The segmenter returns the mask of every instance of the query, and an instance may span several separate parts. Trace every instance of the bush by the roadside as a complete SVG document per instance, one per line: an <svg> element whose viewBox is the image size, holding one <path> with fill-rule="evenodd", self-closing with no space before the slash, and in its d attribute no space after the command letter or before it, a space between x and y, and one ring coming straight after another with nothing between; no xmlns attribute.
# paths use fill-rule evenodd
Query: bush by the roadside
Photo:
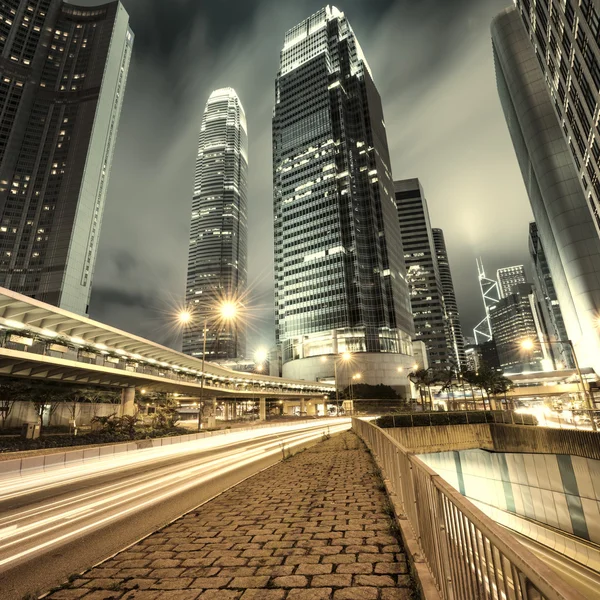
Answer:
<svg viewBox="0 0 600 600"><path fill-rule="evenodd" d="M70 435L55 435L32 440L12 437L0 438L0 453L69 447L127 442L139 440L184 435L190 434L189 430L180 427L164 428L157 428L137 427L133 433L122 431L98 431L76 436Z"/></svg>
<svg viewBox="0 0 600 600"><path fill-rule="evenodd" d="M469 412L419 412L380 416L376 421L376 425L382 428L435 426L490 423L499 423L525 425L538 425L536 416L525 414L513 414L509 411L471 411Z"/></svg>

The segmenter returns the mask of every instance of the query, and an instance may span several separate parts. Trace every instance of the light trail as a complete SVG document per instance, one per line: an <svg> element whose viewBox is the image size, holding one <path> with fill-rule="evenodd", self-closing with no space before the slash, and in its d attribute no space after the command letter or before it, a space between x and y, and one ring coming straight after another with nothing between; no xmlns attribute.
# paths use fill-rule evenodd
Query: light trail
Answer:
<svg viewBox="0 0 600 600"><path fill-rule="evenodd" d="M286 450L320 439L324 433L336 433L349 429L350 419L338 419L291 426L255 430L102 458L91 463L9 477L0 478L0 510L4 513L0 518L0 573L10 568L15 564L49 551L71 540L83 538L91 532L102 528L166 501L207 482L281 453L284 446ZM231 444L242 446L232 449Z"/></svg>

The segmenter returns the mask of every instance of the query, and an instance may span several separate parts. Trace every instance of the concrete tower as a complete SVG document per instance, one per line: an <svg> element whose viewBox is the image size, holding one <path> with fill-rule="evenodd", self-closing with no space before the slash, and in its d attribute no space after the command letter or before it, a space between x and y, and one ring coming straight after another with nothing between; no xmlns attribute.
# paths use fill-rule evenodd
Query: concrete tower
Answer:
<svg viewBox="0 0 600 600"><path fill-rule="evenodd" d="M92 7L81 7L54 0L39 2L5 2L0 4L0 285L76 313L87 314L103 214L133 42L127 13L119 1Z"/></svg>
<svg viewBox="0 0 600 600"><path fill-rule="evenodd" d="M597 324L600 311L600 238L598 234L594 186L597 163L594 152L584 150L589 130L580 128L582 116L588 113L586 97L580 90L587 78L579 45L571 42L573 25L573 2L566 2L567 11L552 2L552 15L548 15L543 2L536 2L541 15L532 29L529 10L509 8L496 18L492 26L492 36L499 93L536 222L539 238L542 243L569 338L574 344L581 366L593 367L600 373L600 331ZM584 38L586 18L576 19ZM574 96L568 106L564 105L566 88ZM565 33L557 38L557 27L562 24ZM586 156L585 168L580 158L582 150ZM555 39L562 39L560 53ZM597 49L591 52L590 57L597 55ZM572 83L565 85L565 76ZM589 138L594 143L596 133ZM586 182L582 188L581 178Z"/></svg>

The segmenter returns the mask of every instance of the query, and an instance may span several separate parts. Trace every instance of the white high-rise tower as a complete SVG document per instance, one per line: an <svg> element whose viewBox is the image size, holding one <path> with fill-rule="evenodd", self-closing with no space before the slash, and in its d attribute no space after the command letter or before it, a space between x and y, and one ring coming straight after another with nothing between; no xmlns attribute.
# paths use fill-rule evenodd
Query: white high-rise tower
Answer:
<svg viewBox="0 0 600 600"><path fill-rule="evenodd" d="M192 355L201 355L203 347L203 318L213 314L216 306L221 300L238 299L245 294L247 283L247 190L248 144L246 116L239 98L232 88L223 88L213 92L207 102L201 127L196 165L192 212L186 295L186 303L195 315L193 324L184 334L183 351ZM245 354L245 333L237 322L228 325L209 328L206 343L206 357L210 360L239 358Z"/></svg>

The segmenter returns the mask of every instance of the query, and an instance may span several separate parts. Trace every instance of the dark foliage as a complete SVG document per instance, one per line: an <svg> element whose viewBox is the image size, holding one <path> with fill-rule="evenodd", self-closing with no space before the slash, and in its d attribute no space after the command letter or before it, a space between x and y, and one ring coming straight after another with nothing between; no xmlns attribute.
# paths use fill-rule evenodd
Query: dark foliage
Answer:
<svg viewBox="0 0 600 600"><path fill-rule="evenodd" d="M484 423L504 423L509 424L513 423L510 412L506 411L474 411L472 412L420 412L381 416L376 421L376 425L382 428L435 426ZM534 415L518 414L514 414L514 423L520 425L537 425L537 419Z"/></svg>

